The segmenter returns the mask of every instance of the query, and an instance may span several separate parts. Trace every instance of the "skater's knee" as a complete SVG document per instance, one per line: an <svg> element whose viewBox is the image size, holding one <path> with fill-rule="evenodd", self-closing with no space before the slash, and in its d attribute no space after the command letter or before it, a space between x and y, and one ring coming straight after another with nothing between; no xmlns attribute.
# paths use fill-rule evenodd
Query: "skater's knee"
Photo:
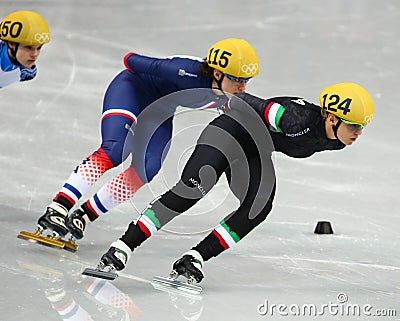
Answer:
<svg viewBox="0 0 400 321"><path fill-rule="evenodd" d="M207 190L203 187L200 180L196 177L190 177L186 178L183 178L173 187L172 192L184 198L190 200L199 200L207 194Z"/></svg>
<svg viewBox="0 0 400 321"><path fill-rule="evenodd" d="M202 192L203 196L210 191L217 182L219 178L219 175L213 167L209 165L205 165L198 170L194 171L184 171L181 179L183 184L184 184L189 188L197 188Z"/></svg>
<svg viewBox="0 0 400 321"><path fill-rule="evenodd" d="M273 204L273 199L271 198L257 198L249 208L249 212L248 215L249 219L255 219L259 222L261 222L265 220L270 212L271 212Z"/></svg>
<svg viewBox="0 0 400 321"><path fill-rule="evenodd" d="M101 148L114 165L114 167L119 165L126 159L129 154L127 150L124 149L124 145L122 142L116 141L106 141L101 144Z"/></svg>

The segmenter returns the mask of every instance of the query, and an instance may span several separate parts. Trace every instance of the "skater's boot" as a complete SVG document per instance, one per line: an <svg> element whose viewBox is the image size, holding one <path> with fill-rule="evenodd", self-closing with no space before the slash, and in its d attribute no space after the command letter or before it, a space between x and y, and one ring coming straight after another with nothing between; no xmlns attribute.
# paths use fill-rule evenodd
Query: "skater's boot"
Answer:
<svg viewBox="0 0 400 321"><path fill-rule="evenodd" d="M191 250L185 253L184 253L182 257L173 264L173 270L171 273L171 277L176 279L180 274L188 279L188 283L192 283L193 284L201 282L204 277L204 274L202 268L204 262L202 257L201 257L200 253L194 250Z"/></svg>
<svg viewBox="0 0 400 321"><path fill-rule="evenodd" d="M102 256L98 267L102 270L112 270L114 269L119 271L125 268L126 264L130 257L132 251L123 241L119 240L112 243L108 251Z"/></svg>
<svg viewBox="0 0 400 321"><path fill-rule="evenodd" d="M65 220L68 212L66 208L60 204L53 201L47 208L45 214L41 216L38 220L37 226L40 231L47 229L53 230L53 236L63 236L67 234L68 230L65 224Z"/></svg>
<svg viewBox="0 0 400 321"><path fill-rule="evenodd" d="M87 214L80 208L79 208L69 215L68 216L66 220L66 226L72 235L77 239L81 239L84 235L84 231L86 226L90 221L90 220Z"/></svg>

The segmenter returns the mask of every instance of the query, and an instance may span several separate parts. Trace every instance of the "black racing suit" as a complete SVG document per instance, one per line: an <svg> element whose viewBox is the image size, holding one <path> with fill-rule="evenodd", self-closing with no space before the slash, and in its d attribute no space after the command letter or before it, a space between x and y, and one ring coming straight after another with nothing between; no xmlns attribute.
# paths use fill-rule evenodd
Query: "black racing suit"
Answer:
<svg viewBox="0 0 400 321"><path fill-rule="evenodd" d="M193 249L199 252L205 261L216 256L239 241L265 219L271 210L275 191L275 175L271 155L274 150L281 152L291 157L304 158L321 151L342 149L346 146L338 140L327 139L325 129L325 121L321 114L321 107L298 97L277 97L264 100L249 94L239 94L231 99L226 106L229 111L213 120L203 131L199 138L195 148L184 169L180 180L175 186L150 204L136 222L132 222L121 239L133 250L151 235L150 230L158 230L172 219L190 208L213 188L221 175L225 172L232 191L240 202L239 207L227 216ZM152 229L145 229L145 224Z"/></svg>

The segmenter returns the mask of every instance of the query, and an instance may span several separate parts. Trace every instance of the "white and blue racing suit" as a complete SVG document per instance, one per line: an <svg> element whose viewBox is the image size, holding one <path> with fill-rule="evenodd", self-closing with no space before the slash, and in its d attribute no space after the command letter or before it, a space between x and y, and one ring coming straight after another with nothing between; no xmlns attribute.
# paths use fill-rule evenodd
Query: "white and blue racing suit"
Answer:
<svg viewBox="0 0 400 321"><path fill-rule="evenodd" d="M8 46L6 42L0 40L0 88L5 87L13 83L21 81L25 81L33 79L37 73L36 64L29 68L21 65L15 65L11 60L8 53Z"/></svg>

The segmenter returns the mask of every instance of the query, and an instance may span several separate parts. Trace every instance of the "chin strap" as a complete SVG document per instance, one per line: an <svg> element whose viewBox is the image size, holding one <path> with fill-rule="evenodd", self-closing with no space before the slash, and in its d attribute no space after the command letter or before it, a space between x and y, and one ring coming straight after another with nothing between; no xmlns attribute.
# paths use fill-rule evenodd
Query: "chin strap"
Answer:
<svg viewBox="0 0 400 321"><path fill-rule="evenodd" d="M19 43L15 43L15 47L13 48L11 48L8 44L8 47L10 51L11 55L9 55L9 57L12 63L17 66L21 65L18 61L16 57L17 51L19 47Z"/></svg>
<svg viewBox="0 0 400 321"><path fill-rule="evenodd" d="M222 87L222 82L225 76L222 72L221 75L221 76L219 80L213 75L213 78L217 84L218 88L221 92L223 92Z"/></svg>
<svg viewBox="0 0 400 321"><path fill-rule="evenodd" d="M338 139L339 139L337 135L338 129L341 123L342 123L341 119L338 118L338 122L331 128L333 128L334 136Z"/></svg>
<svg viewBox="0 0 400 321"><path fill-rule="evenodd" d="M341 142L343 143L339 138L337 135L338 129L341 124L342 124L342 121L339 117L338 120L337 124L332 127L334 134L334 135L336 138L337 139Z"/></svg>
<svg viewBox="0 0 400 321"><path fill-rule="evenodd" d="M226 94L222 89L222 82L225 76L222 72L221 74L221 78L218 80L213 74L213 79L217 84L218 88L212 87L212 89L218 89L221 93L221 95L226 97L228 100L229 98ZM216 108L219 110L222 110L218 108Z"/></svg>

